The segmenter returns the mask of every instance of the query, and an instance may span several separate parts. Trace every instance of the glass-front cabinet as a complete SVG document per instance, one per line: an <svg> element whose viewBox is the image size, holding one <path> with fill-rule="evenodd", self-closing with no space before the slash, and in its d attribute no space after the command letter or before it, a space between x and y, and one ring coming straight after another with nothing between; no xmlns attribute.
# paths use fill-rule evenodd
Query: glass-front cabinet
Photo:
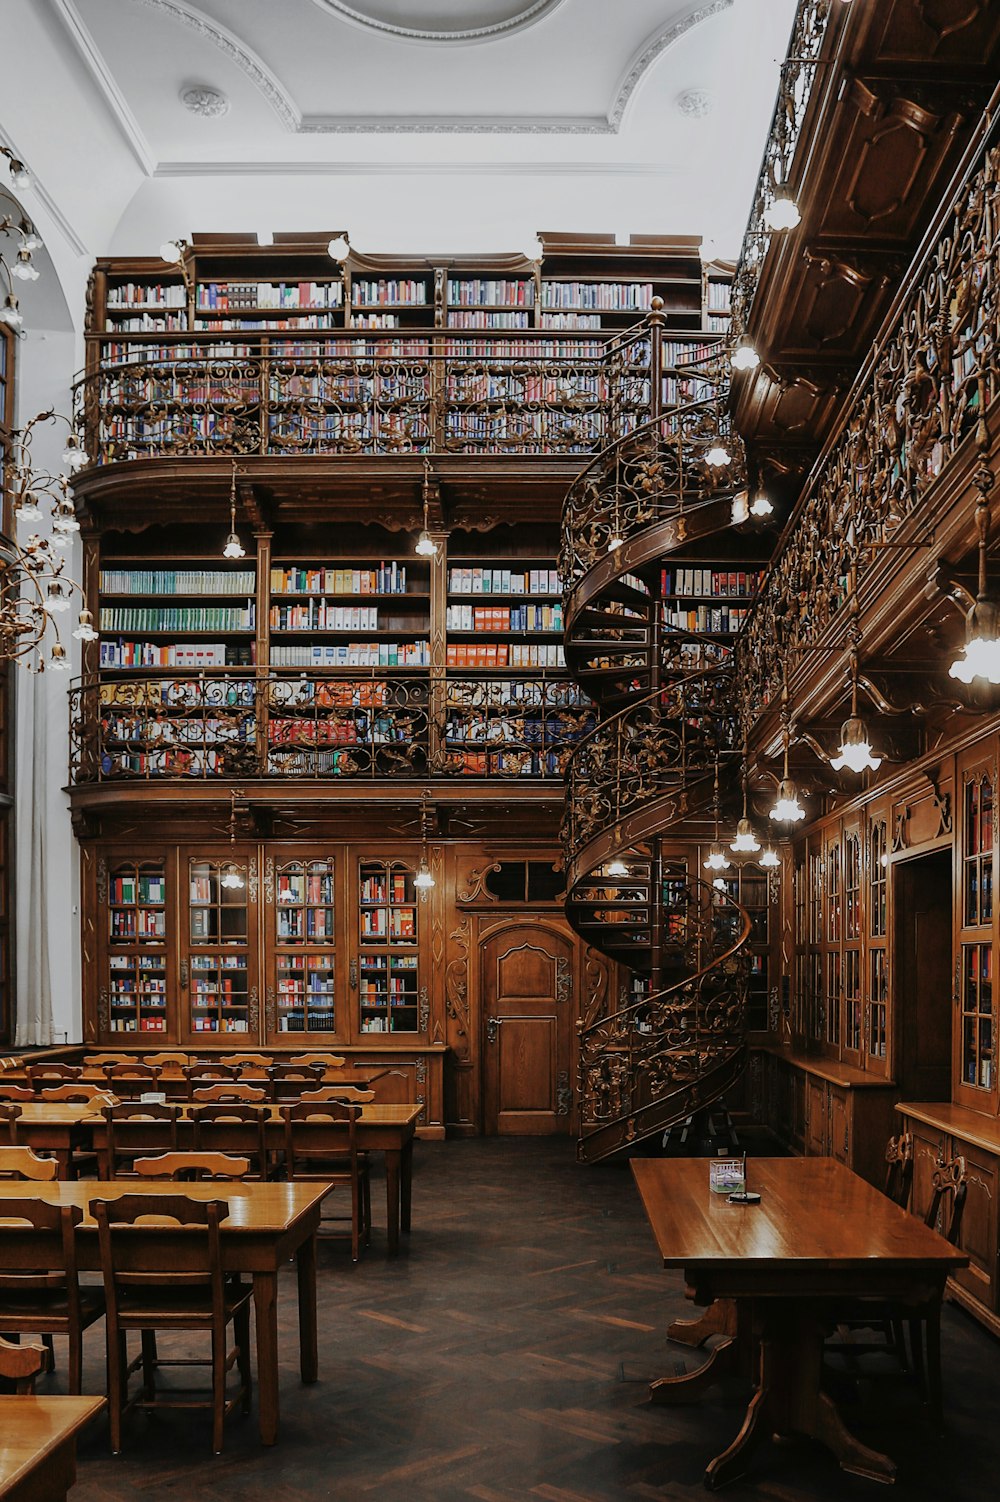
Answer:
<svg viewBox="0 0 1000 1502"><path fill-rule="evenodd" d="M357 1028L360 1033L420 1033L426 1029L427 987L421 985L418 948L421 922L421 893L414 884L415 867L400 860L361 860L358 865L358 951L355 970L351 970L351 987L357 987L358 1003Z"/></svg>
<svg viewBox="0 0 1000 1502"><path fill-rule="evenodd" d="M180 867L184 949L180 969L182 1027L190 1040L202 1042L237 1034L245 1041L257 1038L259 1025L257 917L258 880L256 851L234 847L208 853L184 851Z"/></svg>
<svg viewBox="0 0 1000 1502"><path fill-rule="evenodd" d="M342 903L337 887L339 872L335 855L324 852L293 853L289 850L267 856L265 866L265 921L268 950L268 974L265 1005L265 1027L269 1039L288 1042L288 1034L337 1038L348 1031L342 986L338 972L338 916Z"/></svg>
<svg viewBox="0 0 1000 1502"><path fill-rule="evenodd" d="M123 1034L145 1035L158 1042L172 1027L171 1003L172 981L171 946L173 935L169 917L169 862L165 851L140 857L131 855L101 859L97 873L98 896L97 917L101 975L97 1011L101 1032L121 1042Z"/></svg>
<svg viewBox="0 0 1000 1502"><path fill-rule="evenodd" d="M991 757L966 764L961 782L960 878L958 896L960 907L956 976L955 1101L981 1111L995 1111L997 1090L996 1029L993 988L994 956L995 764Z"/></svg>

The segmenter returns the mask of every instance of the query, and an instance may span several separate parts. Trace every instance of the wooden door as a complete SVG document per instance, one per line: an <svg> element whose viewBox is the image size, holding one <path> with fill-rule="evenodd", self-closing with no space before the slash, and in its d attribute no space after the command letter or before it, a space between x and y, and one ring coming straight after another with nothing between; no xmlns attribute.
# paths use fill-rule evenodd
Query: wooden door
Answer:
<svg viewBox="0 0 1000 1502"><path fill-rule="evenodd" d="M893 967L894 1035L898 1052L896 1077L901 1098L912 1100L943 1100L949 1097L951 1069L952 945L951 853L944 851L897 863L893 873Z"/></svg>
<svg viewBox="0 0 1000 1502"><path fill-rule="evenodd" d="M514 922L486 938L481 947L481 987L483 1030L483 1128L485 1135L551 1135L570 1131L570 1039L574 1005L574 944L546 924Z"/></svg>

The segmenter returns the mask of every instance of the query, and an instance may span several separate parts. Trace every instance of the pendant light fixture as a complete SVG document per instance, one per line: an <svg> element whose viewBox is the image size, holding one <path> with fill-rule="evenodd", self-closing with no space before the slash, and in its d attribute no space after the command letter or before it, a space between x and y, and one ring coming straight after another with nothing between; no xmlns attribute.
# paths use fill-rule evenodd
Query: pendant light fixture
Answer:
<svg viewBox="0 0 1000 1502"><path fill-rule="evenodd" d="M833 770L839 771L845 768L859 774L867 770L876 770L881 766L882 758L873 755L869 731L864 719L858 714L858 677L861 634L858 618L856 590L853 594L853 619L849 637L849 653L851 688L851 709L849 717L843 722L838 756L829 762Z"/></svg>
<svg viewBox="0 0 1000 1502"><path fill-rule="evenodd" d="M236 484L237 470L235 461L233 460L230 496L230 531L222 553L224 558L235 560L245 557L245 550L236 531Z"/></svg>
<svg viewBox="0 0 1000 1502"><path fill-rule="evenodd" d="M797 786L789 774L788 757L790 738L787 681L782 686L782 708L781 712L783 753L783 774L778 786L775 804L769 812L769 816L773 821L783 823L793 823L805 819L805 812L800 803Z"/></svg>
<svg viewBox="0 0 1000 1502"><path fill-rule="evenodd" d="M761 847L748 816L748 778L747 749L744 743L744 756L742 776L742 786L743 796L742 815L737 824L735 835L729 847L734 854L744 856L756 854Z"/></svg>
<svg viewBox="0 0 1000 1502"><path fill-rule="evenodd" d="M231 860L223 864L220 877L220 886L227 890L241 890L247 885L241 869ZM236 810L237 794L235 789L231 789L230 794L231 806L228 829L231 852L235 848L236 834Z"/></svg>
<svg viewBox="0 0 1000 1502"><path fill-rule="evenodd" d="M969 685L977 679L994 684L1000 683L1000 603L995 592L990 589L987 578L987 557L989 526L989 507L986 488L981 488L975 514L978 534L978 592L967 613L963 656L956 657L949 670L951 677ZM980 402L984 398L981 389Z"/></svg>
<svg viewBox="0 0 1000 1502"><path fill-rule="evenodd" d="M758 863L762 868L771 869L779 868L781 864L781 859L779 853L772 845L768 845L763 851L759 859Z"/></svg>
<svg viewBox="0 0 1000 1502"><path fill-rule="evenodd" d="M438 552L438 545L430 534L429 527L429 504L431 492L431 476L429 460L424 459L424 477L422 498L423 514L423 526L415 545L415 553L420 556L427 557L434 557Z"/></svg>
<svg viewBox="0 0 1000 1502"><path fill-rule="evenodd" d="M716 755L714 776L713 799L714 827L714 841L703 864L704 869L714 873L718 873L728 868L730 863L721 845L719 834L719 770L718 755Z"/></svg>
<svg viewBox="0 0 1000 1502"><path fill-rule="evenodd" d="M428 846L429 816L425 794L421 804L421 857L414 879L414 887L420 892L422 897L426 891L432 889L436 884L435 879L430 869L428 857Z"/></svg>

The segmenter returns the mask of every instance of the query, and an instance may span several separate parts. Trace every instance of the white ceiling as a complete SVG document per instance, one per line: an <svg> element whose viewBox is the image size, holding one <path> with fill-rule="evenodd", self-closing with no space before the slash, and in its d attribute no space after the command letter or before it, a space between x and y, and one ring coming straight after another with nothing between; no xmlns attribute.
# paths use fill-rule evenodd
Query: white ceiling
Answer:
<svg viewBox="0 0 1000 1502"><path fill-rule="evenodd" d="M31 201L63 273L76 278L95 253L150 253L164 238L197 230L346 228L360 250L520 249L537 229L702 233L714 254L736 255L756 178L796 0L189 0L4 0L1 23L18 66L4 68L0 134L33 168L39 186ZM691 93L706 95L707 113L683 112L678 102ZM195 112L182 101L194 89L211 112Z"/></svg>

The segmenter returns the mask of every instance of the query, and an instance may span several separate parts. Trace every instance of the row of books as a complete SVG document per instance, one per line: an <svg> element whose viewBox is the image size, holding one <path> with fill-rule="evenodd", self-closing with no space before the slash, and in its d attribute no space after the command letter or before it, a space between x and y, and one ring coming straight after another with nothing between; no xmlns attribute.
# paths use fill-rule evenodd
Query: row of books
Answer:
<svg viewBox="0 0 1000 1502"><path fill-rule="evenodd" d="M450 312L447 317L447 327L452 328L463 328L487 330L526 329L532 326L531 314L525 311L504 311L469 310L464 312Z"/></svg>
<svg viewBox="0 0 1000 1502"><path fill-rule="evenodd" d="M675 570L661 569L661 591L663 595L706 597L750 597L756 594L764 576L764 570L721 570L710 568L679 568Z"/></svg>
<svg viewBox="0 0 1000 1502"><path fill-rule="evenodd" d="M206 717L172 720L152 720L142 716L129 716L114 713L103 717L101 722L105 743L136 741L151 749L157 746L218 744L228 742L251 743L255 734L255 722L253 716L245 716L237 720Z"/></svg>
<svg viewBox="0 0 1000 1502"><path fill-rule="evenodd" d="M389 902L413 902L413 891L408 874L403 871L396 871L386 874L363 876L360 887L360 902L374 904Z"/></svg>
<svg viewBox="0 0 1000 1502"><path fill-rule="evenodd" d="M165 877L160 874L137 877L131 875L112 875L109 884L109 900L112 905L133 906L137 903L148 905L162 905L166 899L166 886Z"/></svg>
<svg viewBox="0 0 1000 1502"><path fill-rule="evenodd" d="M109 284L106 293L106 308L185 308L188 300L184 284L141 283L129 282Z"/></svg>
<svg viewBox="0 0 1000 1502"><path fill-rule="evenodd" d="M590 700L578 685L568 680L457 680L449 677L446 684L445 700L449 706L482 709L515 707L564 706L590 706Z"/></svg>
<svg viewBox="0 0 1000 1502"><path fill-rule="evenodd" d="M255 572L251 569L230 570L197 568L183 569L131 569L109 568L100 570L100 588L102 593L129 595L247 595L253 593L255 586Z"/></svg>
<svg viewBox="0 0 1000 1502"><path fill-rule="evenodd" d="M547 743L565 743L579 739L589 727L576 727L568 724L556 713L549 719L504 715L493 718L475 718L452 715L447 722L445 733L447 742L462 745L470 743L503 743L520 746L541 745Z"/></svg>
<svg viewBox="0 0 1000 1502"><path fill-rule="evenodd" d="M334 901L332 872L326 870L318 874L314 873L307 875L299 873L278 872L276 879L276 896L279 904L331 905Z"/></svg>
<svg viewBox="0 0 1000 1502"><path fill-rule="evenodd" d="M216 606L190 607L102 607L100 611L100 627L102 631L132 630L137 631L253 631L255 626L255 604L250 599L244 608Z"/></svg>
<svg viewBox="0 0 1000 1502"><path fill-rule="evenodd" d="M117 940L156 938L165 936L165 915L162 911L139 909L134 910L112 911L109 916L110 937Z"/></svg>
<svg viewBox="0 0 1000 1502"><path fill-rule="evenodd" d="M102 366L110 367L128 363L143 367L182 366L182 362L198 360L211 363L247 358L259 352L253 345L231 341L191 344L178 342L159 345L147 342L139 344L108 341L102 347ZM324 346L311 346L318 350Z"/></svg>
<svg viewBox="0 0 1000 1502"><path fill-rule="evenodd" d="M248 966L247 957L237 954L227 954L220 956L197 954L191 957L191 970L199 970L210 971L220 967L226 970L246 970Z"/></svg>
<svg viewBox="0 0 1000 1502"><path fill-rule="evenodd" d="M547 309L595 309L603 311L646 311L650 306L654 290L653 283L556 281L544 280L541 287L541 307Z"/></svg>
<svg viewBox="0 0 1000 1502"><path fill-rule="evenodd" d="M406 590L406 565L394 561L380 562L376 568L349 568L292 566L271 568L270 589L273 594L329 594L346 595L371 594L404 594Z"/></svg>
<svg viewBox="0 0 1000 1502"><path fill-rule="evenodd" d="M138 994L152 1006L166 1003L160 999L165 997L165 979L148 978L139 982L132 976L118 976L112 978L110 985L110 996L114 998L132 999Z"/></svg>
<svg viewBox="0 0 1000 1502"><path fill-rule="evenodd" d="M271 657L273 665L295 667L320 666L336 668L351 667L427 667L430 660L428 641L370 642L339 644L314 644L303 646L272 645Z"/></svg>
<svg viewBox="0 0 1000 1502"><path fill-rule="evenodd" d="M542 315L540 327L553 330L598 330L602 328L602 322L599 314L566 312L561 314L551 313Z"/></svg>
<svg viewBox="0 0 1000 1502"><path fill-rule="evenodd" d="M416 923L415 914L412 908L389 907L363 910L361 914L361 942L383 939L414 941L416 935Z"/></svg>
<svg viewBox="0 0 1000 1502"><path fill-rule="evenodd" d="M379 631L379 611L377 607L347 607L328 605L321 601L311 601L302 605L272 605L270 612L270 626L272 630L285 631L313 630L322 631Z"/></svg>
<svg viewBox="0 0 1000 1502"><path fill-rule="evenodd" d="M363 1033L413 1032L417 1031L415 1020L411 1021L408 1017L402 1019L398 1017L370 1016L361 1018L359 1030Z"/></svg>
<svg viewBox="0 0 1000 1502"><path fill-rule="evenodd" d="M520 667L565 667L565 657L561 646L536 644L481 644L449 643L446 649L446 666L451 667L479 668Z"/></svg>
<svg viewBox="0 0 1000 1502"><path fill-rule="evenodd" d="M300 308L307 309L340 308L343 302L343 287L339 280L325 282L269 282L237 281L198 283L195 305L201 310L236 311L242 309L267 308Z"/></svg>
<svg viewBox="0 0 1000 1502"><path fill-rule="evenodd" d="M694 609L685 611L663 607L663 621L665 625L692 632L736 633L741 629L749 614L748 609L728 606L718 607L700 606Z"/></svg>
<svg viewBox="0 0 1000 1502"><path fill-rule="evenodd" d="M730 281L715 280L710 278L707 282L706 295L708 311L729 311L731 304L731 295L732 285Z"/></svg>
<svg viewBox="0 0 1000 1502"><path fill-rule="evenodd" d="M473 278L452 278L447 280L447 300L451 305L464 306L483 304L495 306L533 307L535 288L533 279L490 279L477 277Z"/></svg>
<svg viewBox="0 0 1000 1502"><path fill-rule="evenodd" d="M155 971L159 972L164 969L166 962L165 955L161 954L140 954L136 956L131 955L111 954L108 959L108 966L111 971L132 971L137 968L140 972ZM150 976L148 980L149 985L154 983L154 977Z"/></svg>
<svg viewBox="0 0 1000 1502"><path fill-rule="evenodd" d="M316 681L303 677L299 679L283 680L272 680L270 707L279 710L309 704L327 708L381 708L391 703L391 691L388 683L369 680L358 682L331 680Z"/></svg>
<svg viewBox="0 0 1000 1502"><path fill-rule="evenodd" d="M597 371L548 373L519 370L515 363L513 368L487 371L474 368L468 371L451 367L446 388L446 401L451 404L498 402L521 404L538 402L553 406L563 406L583 402L597 402L608 397L604 375Z"/></svg>
<svg viewBox="0 0 1000 1502"><path fill-rule="evenodd" d="M211 333L235 330L315 330L332 329L339 326L334 313L307 313L293 314L281 319L267 319L248 317L237 319L221 317L209 317L195 318L194 331Z"/></svg>
<svg viewBox="0 0 1000 1502"><path fill-rule="evenodd" d="M425 282L411 279L395 278L365 279L355 279L352 284L351 297L353 306L367 305L388 306L421 306L427 304L427 286Z"/></svg>
<svg viewBox="0 0 1000 1502"><path fill-rule="evenodd" d="M563 777L570 751L568 747L561 750L544 752L525 748L496 750L492 752L457 750L449 754L449 763L459 775L484 777L503 776L542 776Z"/></svg>
<svg viewBox="0 0 1000 1502"><path fill-rule="evenodd" d="M291 1011L278 1018L278 1031L285 1033L318 1033L335 1031L335 1015L332 1009L312 1009L304 1016L299 1012Z"/></svg>
<svg viewBox="0 0 1000 1502"><path fill-rule="evenodd" d="M161 314L143 313L126 317L108 317L105 330L110 333L181 332L187 329L186 313L180 312L165 312Z"/></svg>
<svg viewBox="0 0 1000 1502"><path fill-rule="evenodd" d="M166 1032L167 1028L167 1021L165 1017L151 1016L142 1016L138 1018L112 1017L110 1024L110 1031L114 1033L147 1032L151 1033Z"/></svg>
<svg viewBox="0 0 1000 1502"><path fill-rule="evenodd" d="M445 438L450 441L503 444L507 448L528 449L533 442L541 445L547 442L564 451L589 451L603 432L603 414L599 411L575 413L569 417L553 409L538 411L526 408L521 410L489 412L447 410L445 414Z"/></svg>
<svg viewBox="0 0 1000 1502"><path fill-rule="evenodd" d="M449 631L471 631L493 633L514 631L561 632L563 628L562 606L558 604L527 604L519 606L485 607L466 605L448 605L446 627Z"/></svg>
<svg viewBox="0 0 1000 1502"><path fill-rule="evenodd" d="M171 667L202 668L251 665L254 655L254 644L238 648L221 643L178 644L166 645L129 641L120 638L116 641L101 641L99 651L99 665L101 669L120 669L140 667Z"/></svg>
<svg viewBox="0 0 1000 1502"><path fill-rule="evenodd" d="M248 1021L244 1018L236 1017L219 1017L194 1015L191 1019L191 1028L192 1032L213 1033L247 1033L249 1029Z"/></svg>
<svg viewBox="0 0 1000 1502"><path fill-rule="evenodd" d="M332 956L329 962L322 965L323 974L318 970L311 970L307 977L278 977L277 990L279 998L300 998L317 999L332 995L334 984L331 972L333 965Z"/></svg>
<svg viewBox="0 0 1000 1502"><path fill-rule="evenodd" d="M409 743L415 739L411 716L402 714L399 721L383 715L371 723L365 717L359 720L334 717L319 720L299 717L280 720L271 719L268 724L268 741L272 746L291 742L298 744L376 745L402 741Z"/></svg>
<svg viewBox="0 0 1000 1502"><path fill-rule="evenodd" d="M210 711L234 707L252 707L256 701L256 688L253 681L226 678L193 680L159 679L132 681L125 683L102 683L99 688L99 704L104 708L153 709L162 705L177 709L197 707Z"/></svg>

